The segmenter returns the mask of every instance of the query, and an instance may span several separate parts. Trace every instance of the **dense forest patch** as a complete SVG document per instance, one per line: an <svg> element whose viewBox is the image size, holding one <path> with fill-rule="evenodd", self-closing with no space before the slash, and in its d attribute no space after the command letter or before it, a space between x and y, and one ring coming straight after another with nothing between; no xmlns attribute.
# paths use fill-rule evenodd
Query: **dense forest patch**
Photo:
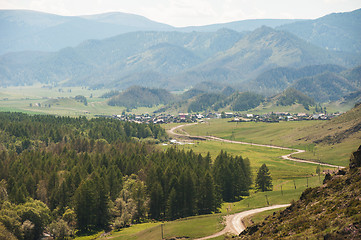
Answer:
<svg viewBox="0 0 361 240"><path fill-rule="evenodd" d="M239 156L234 157L222 151L212 164L210 155L203 156L192 151L186 151L170 148L165 151L160 151L152 144L138 139L150 137L161 141L167 138L165 132L159 125L147 124L139 124L103 118L94 119L47 116L33 116L17 113L0 113L1 148L0 155L0 234L5 235L10 233L19 239L37 239L45 230L56 237L59 229L64 229L63 234L67 236L72 235L79 231L85 232L97 229L106 229L111 225L115 228L121 228L134 223L149 221L149 219L170 220L187 216L217 212L223 200L232 202L247 194L251 183L251 173L249 161Z"/></svg>

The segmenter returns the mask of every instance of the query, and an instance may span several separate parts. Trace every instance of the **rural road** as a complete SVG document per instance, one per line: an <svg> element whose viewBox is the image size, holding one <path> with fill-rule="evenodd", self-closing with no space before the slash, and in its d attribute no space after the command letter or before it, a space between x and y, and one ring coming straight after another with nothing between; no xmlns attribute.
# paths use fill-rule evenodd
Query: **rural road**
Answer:
<svg viewBox="0 0 361 240"><path fill-rule="evenodd" d="M226 227L221 231L212 235L196 239L194 240L204 240L213 238L229 233L233 235L238 235L243 231L245 230L245 227L242 221L245 217L258 213L269 210L281 208L290 206L290 204L286 204L282 205L275 205L267 207L259 208L246 211L226 216Z"/></svg>
<svg viewBox="0 0 361 240"><path fill-rule="evenodd" d="M295 151L291 153L286 155L281 156L283 159L297 162L306 163L324 166L338 168L344 168L346 167L323 163L308 160L304 160L295 158L292 157L292 155L305 152L305 150L290 148L278 146L263 144L250 143L246 142L229 140L213 136L190 136L188 133L182 134L177 133L173 132L177 129L187 126L194 125L195 125L199 123L193 123L189 124L185 124L174 127L167 132L177 137L190 137L199 139L210 140L220 141L224 142L231 143L246 145L250 145L255 146L272 148L277 149L288 150Z"/></svg>
<svg viewBox="0 0 361 240"><path fill-rule="evenodd" d="M306 163L338 168L345 168L342 166L338 166L329 164L310 161L293 158L291 155L301 153L306 151L298 149L277 146L244 142L224 139L213 136L191 136L186 132L182 128L183 134L176 133L175 130L183 127L198 124L196 123L192 123L190 124L185 124L174 127L169 130L168 129L168 133L176 137L180 137L184 138L209 140L226 142L231 143L264 147L272 148L276 149L289 150L293 151L292 153L285 155L281 156L283 159L297 162ZM213 238L229 233L236 235L240 233L245 230L245 226L243 225L242 220L246 217L257 213L265 211L289 206L291 204L286 204L284 205L276 205L262 208L254 209L226 216L226 224L225 228L221 231L212 235L196 239L197 240L204 240Z"/></svg>

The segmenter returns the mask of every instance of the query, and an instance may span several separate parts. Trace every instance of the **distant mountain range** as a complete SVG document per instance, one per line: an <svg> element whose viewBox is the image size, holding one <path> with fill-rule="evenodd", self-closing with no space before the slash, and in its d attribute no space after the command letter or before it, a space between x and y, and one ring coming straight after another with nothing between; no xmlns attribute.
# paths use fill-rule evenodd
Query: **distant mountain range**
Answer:
<svg viewBox="0 0 361 240"><path fill-rule="evenodd" d="M56 51L66 47L74 47L84 41L91 39L95 39L99 40L130 32L143 31L214 32L224 28L239 32L252 31L262 26L266 26L290 32L305 40L322 47L334 50L347 51L360 51L361 32L359 31L361 22L360 13L360 9L347 13L343 13L331 14L321 18L313 20L289 19L258 19L246 20L200 26L194 26L177 28L166 24L156 22L139 15L117 12L83 16L63 16L27 10L0 10L0 54L11 52L26 51Z"/></svg>
<svg viewBox="0 0 361 240"><path fill-rule="evenodd" d="M84 41L90 39L102 39L107 38L124 33L138 31L171 31L175 29L168 25L152 21L144 17L132 14L120 13L108 13L95 15L71 17L26 10L0 10L0 54L18 51L56 51L66 47L74 47Z"/></svg>
<svg viewBox="0 0 361 240"><path fill-rule="evenodd" d="M143 31L169 31L190 32L194 31L201 32L215 32L222 28L226 28L241 32L244 31L251 31L263 25L271 27L276 27L285 24L294 22L298 20L278 19L268 19L248 20L202 26L178 28L165 24L156 22L139 15L117 12L113 12L101 14L84 16L63 16L27 10L0 10L0 55L8 52L27 51L56 51L66 47L74 47L84 41L91 39L95 39L99 40L130 32Z"/></svg>
<svg viewBox="0 0 361 240"><path fill-rule="evenodd" d="M360 89L359 68L354 68L361 65L361 52L355 49L361 49L360 35L361 23L361 10L345 13L331 14L315 20L251 20L198 27L178 28L155 22L137 15L114 13L75 17L66 17L29 11L4 10L0 12L0 52L15 51L22 49L37 49L42 51L25 51L0 55L0 86L19 85L29 85L39 82L45 84L59 84L67 86L85 86L93 88L111 88L121 90L134 85L172 90L183 90L206 81L222 85L229 85L241 91L254 91L270 96L292 87L308 95L318 101L327 101L344 96ZM338 47L322 45L326 42ZM59 51L47 52L58 48L63 48ZM338 29L342 36L334 33ZM267 24L275 28L260 25ZM311 85L315 90L310 90Z"/></svg>

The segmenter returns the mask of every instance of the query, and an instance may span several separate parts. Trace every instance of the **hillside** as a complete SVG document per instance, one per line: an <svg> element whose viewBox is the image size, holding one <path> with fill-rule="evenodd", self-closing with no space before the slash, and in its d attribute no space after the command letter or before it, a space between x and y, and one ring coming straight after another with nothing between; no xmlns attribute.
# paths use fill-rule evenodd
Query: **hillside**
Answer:
<svg viewBox="0 0 361 240"><path fill-rule="evenodd" d="M294 104L299 104L303 105L305 109L309 109L309 107L315 105L315 101L313 99L299 91L293 88L288 88L280 94L270 99L274 101L275 101L277 105L286 106L290 106Z"/></svg>
<svg viewBox="0 0 361 240"><path fill-rule="evenodd" d="M361 202L359 197L361 196L361 145L358 150L352 154L350 162L350 169L344 170L339 170L337 174L332 176L327 175L322 186L315 188L309 188L304 191L299 200L292 203L292 205L283 211L274 214L268 217L261 223L248 228L240 235L240 239L260 239L264 238L271 239L361 239Z"/></svg>
<svg viewBox="0 0 361 240"><path fill-rule="evenodd" d="M313 98L318 102L322 102L335 101L348 94L356 90L354 86L346 79L339 75L329 72L325 72L325 73L318 75L310 77L302 78L298 80L290 86L304 93Z"/></svg>
<svg viewBox="0 0 361 240"><path fill-rule="evenodd" d="M215 57L186 72L174 78L178 81L184 81L189 83L201 80L206 81L227 82L227 84L239 84L244 81L253 79L265 71L278 67L303 67L311 65L328 64L338 64L350 67L350 63L357 64L359 59L350 60L348 55L341 55L315 46L287 32L279 31L266 27L262 27L246 35L231 48L225 51L220 53Z"/></svg>
<svg viewBox="0 0 361 240"><path fill-rule="evenodd" d="M152 89L136 86L134 86L119 94L110 98L108 104L112 106L122 106L126 107L130 109L140 107L152 107L156 105L162 104L166 104L174 100L174 96L166 90L162 89Z"/></svg>
<svg viewBox="0 0 361 240"><path fill-rule="evenodd" d="M309 42L323 48L341 51L356 52L361 52L361 32L358 30L361 29L361 9L359 9L351 12L330 14L320 18L313 20L300 21L278 27L278 29L288 31Z"/></svg>
<svg viewBox="0 0 361 240"><path fill-rule="evenodd" d="M297 80L301 78L309 77L321 74L327 72L335 73L339 73L347 69L338 65L327 64L325 65L312 65L299 68L289 67L276 67L262 73L255 78L244 83L241 87L249 90L254 89L255 91L263 93L267 95L272 95L284 90Z"/></svg>
<svg viewBox="0 0 361 240"><path fill-rule="evenodd" d="M157 112L167 111L184 112L204 112L223 111L227 110L236 111L245 111L256 107L260 105L264 100L263 96L255 93L249 92L241 92L235 91L231 88L225 87L222 91L216 92L208 92L196 89L192 89L184 93L182 96L178 97L178 101L169 104L164 107Z"/></svg>
<svg viewBox="0 0 361 240"><path fill-rule="evenodd" d="M221 30L214 33L200 33L194 32L190 33L170 32L137 32L124 34L101 41L95 40L86 41L74 48L66 48L53 53L28 52L8 54L0 57L0 84L5 85L15 85L32 84L36 82L44 83L61 81L68 85L107 86L120 86L124 89L137 83L132 82L140 79L145 82L145 87L148 83L156 87L164 86L164 78L170 73L175 74L185 68L189 68L210 57L233 46L244 35L230 30ZM172 87L182 83L167 82ZM150 81L152 77L155 81Z"/></svg>

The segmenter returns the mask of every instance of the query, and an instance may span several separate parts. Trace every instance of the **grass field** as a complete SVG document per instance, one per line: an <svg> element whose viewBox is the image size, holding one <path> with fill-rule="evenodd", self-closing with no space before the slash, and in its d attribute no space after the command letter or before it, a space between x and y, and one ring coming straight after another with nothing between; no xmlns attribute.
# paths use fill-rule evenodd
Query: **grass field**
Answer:
<svg viewBox="0 0 361 240"><path fill-rule="evenodd" d="M270 170L271 173L274 180L281 179L290 179L302 177L311 176L315 173L317 166L312 164L299 163L282 159L281 156L290 153L292 151L247 145L244 145L232 143L224 143L216 141L199 141L192 145L187 144L177 146L178 149L192 150L205 156L209 151L213 160L215 159L221 149L232 155L240 155L244 158L248 158L250 161L253 174L255 176L258 169L264 162ZM320 167L323 170L330 169L325 167ZM170 146L165 146L162 148L166 148Z"/></svg>
<svg viewBox="0 0 361 240"><path fill-rule="evenodd" d="M302 149L306 150L306 153L298 154L297 157L338 165L347 166L349 161L350 153L356 150L360 143L361 134L357 133L340 142L329 144L314 144L313 140L321 137L335 134L343 128L347 128L348 124L338 124L333 121L331 126L330 121L306 121L270 123L257 122L240 123L228 122L230 119L212 119L206 123L182 127L179 131L184 130L192 135L211 135L220 137L226 139L279 146Z"/></svg>
<svg viewBox="0 0 361 240"><path fill-rule="evenodd" d="M97 115L117 115L122 113L125 109L124 107L108 106L105 98L100 98L100 96L109 90L105 89L97 90L93 90L82 87L54 87L50 88L39 85L35 85L33 86L0 88L0 111L22 112L30 114L48 114L64 116L82 116L93 117ZM162 106L158 106L153 108L143 108L133 109L131 113L151 113ZM87 106L72 99L79 94L86 97L88 102ZM45 106L51 104L50 108ZM39 102L41 106L39 107Z"/></svg>
<svg viewBox="0 0 361 240"><path fill-rule="evenodd" d="M222 214L214 214L212 215L207 215L191 217L170 222L147 223L134 225L128 228L123 229L117 232L114 232L111 237L116 240L141 240L162 239L162 227L163 229L163 237L167 239L174 237L181 237L196 238L209 235L210 234L215 233L223 229L223 219Z"/></svg>

